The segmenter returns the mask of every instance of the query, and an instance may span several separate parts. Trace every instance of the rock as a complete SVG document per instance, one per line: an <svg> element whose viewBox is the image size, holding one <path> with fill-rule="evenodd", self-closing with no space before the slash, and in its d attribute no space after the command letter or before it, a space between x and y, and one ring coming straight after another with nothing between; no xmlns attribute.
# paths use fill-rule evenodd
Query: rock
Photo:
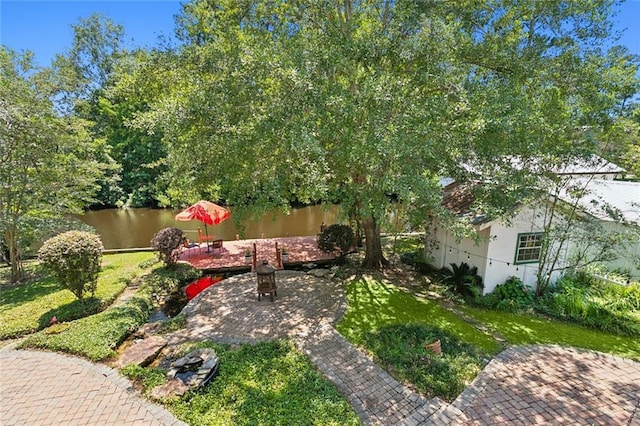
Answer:
<svg viewBox="0 0 640 426"><path fill-rule="evenodd" d="M150 391L150 397L157 400L165 399L170 398L176 396L182 396L189 390L189 386L188 386L178 379L172 379L167 383L163 385L157 386Z"/></svg>
<svg viewBox="0 0 640 426"><path fill-rule="evenodd" d="M317 268L306 272L310 275L321 278L330 278L330 277L332 273L330 270L326 269Z"/></svg>
<svg viewBox="0 0 640 426"><path fill-rule="evenodd" d="M191 369L191 367L200 365L204 361L202 357L198 355L192 355L190 356L186 356L179 359L174 362L173 365L175 368L180 369L184 368L187 369Z"/></svg>
<svg viewBox="0 0 640 426"><path fill-rule="evenodd" d="M140 327L132 336L139 339L144 339L149 337L152 335L157 334L162 327L162 322L155 322L153 323L147 323Z"/></svg>
<svg viewBox="0 0 640 426"><path fill-rule="evenodd" d="M159 336L150 336L152 337L137 341L123 352L116 363L117 366L122 367L131 364L135 364L143 367L151 363L165 346L167 345L167 341L163 338Z"/></svg>
<svg viewBox="0 0 640 426"><path fill-rule="evenodd" d="M301 265L303 269L310 270L317 268L317 264L313 263L306 263Z"/></svg>
<svg viewBox="0 0 640 426"><path fill-rule="evenodd" d="M188 388L194 388L201 387L207 384L211 379L217 375L219 364L219 359L216 353L213 349L201 348L192 351L185 356L176 360L172 363L167 375L168 380L179 380L185 384Z"/></svg>

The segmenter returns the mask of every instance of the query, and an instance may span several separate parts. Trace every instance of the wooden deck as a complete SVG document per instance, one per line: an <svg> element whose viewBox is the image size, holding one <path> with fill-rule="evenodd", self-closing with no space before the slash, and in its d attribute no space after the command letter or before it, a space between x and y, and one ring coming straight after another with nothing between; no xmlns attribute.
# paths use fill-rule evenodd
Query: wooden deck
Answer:
<svg viewBox="0 0 640 426"><path fill-rule="evenodd" d="M326 263L335 259L336 255L323 252L317 248L316 236L304 236L300 237L287 237L260 239L224 241L222 249L211 249L209 253L204 243L200 246L185 250L181 253L179 261L190 263L191 265L208 273L218 273L251 271L251 264L245 263L244 253L248 247L251 251L256 245L256 261L258 265L265 259L275 268L280 269L281 265L277 263L276 242L279 247L286 246L288 253L288 261L283 263L284 269L288 266L292 267L306 263Z"/></svg>

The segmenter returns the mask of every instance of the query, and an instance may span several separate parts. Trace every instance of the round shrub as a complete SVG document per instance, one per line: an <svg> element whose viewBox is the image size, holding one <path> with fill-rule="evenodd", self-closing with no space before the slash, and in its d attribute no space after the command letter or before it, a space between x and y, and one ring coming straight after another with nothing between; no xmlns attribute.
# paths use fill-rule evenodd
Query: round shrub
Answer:
<svg viewBox="0 0 640 426"><path fill-rule="evenodd" d="M98 275L101 269L103 245L98 235L89 232L79 231L68 231L45 241L38 254L40 260L45 267L52 270L61 285L72 292L78 299L82 300L85 294L94 295L97 284Z"/></svg>
<svg viewBox="0 0 640 426"><path fill-rule="evenodd" d="M481 304L488 307L510 312L514 312L531 307L534 301L534 294L519 278L512 276L503 283L496 286L492 293L484 296Z"/></svg>
<svg viewBox="0 0 640 426"><path fill-rule="evenodd" d="M186 237L184 233L181 229L174 227L168 227L157 232L152 239L151 242L152 247L158 251L160 259L167 265L175 264L178 260L179 254L178 248L184 243Z"/></svg>
<svg viewBox="0 0 640 426"><path fill-rule="evenodd" d="M342 256L346 255L353 247L355 238L353 230L350 226L341 224L334 224L325 228L318 237L318 248L326 253L330 253L338 250Z"/></svg>

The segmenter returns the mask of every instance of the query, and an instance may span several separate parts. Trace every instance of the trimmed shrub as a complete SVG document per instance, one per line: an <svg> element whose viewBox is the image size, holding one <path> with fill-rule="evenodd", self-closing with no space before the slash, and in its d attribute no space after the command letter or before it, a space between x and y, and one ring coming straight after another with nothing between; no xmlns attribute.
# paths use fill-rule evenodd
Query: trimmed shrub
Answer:
<svg viewBox="0 0 640 426"><path fill-rule="evenodd" d="M509 312L515 312L532 306L534 299L534 294L519 278L512 276L503 283L498 285L491 293L483 297L479 302L480 305Z"/></svg>
<svg viewBox="0 0 640 426"><path fill-rule="evenodd" d="M318 245L319 249L327 253L330 253L338 250L342 256L346 255L353 247L355 238L353 230L350 226L341 224L334 224L325 228L318 237Z"/></svg>
<svg viewBox="0 0 640 426"><path fill-rule="evenodd" d="M81 301L86 294L94 295L101 266L103 246L99 236L93 233L81 231L68 231L45 241L39 252L39 258L43 265L52 271L61 285L70 291Z"/></svg>
<svg viewBox="0 0 640 426"><path fill-rule="evenodd" d="M174 227L168 227L157 232L152 239L151 242L152 247L159 252L159 258L167 265L171 265L177 262L179 255L178 249L182 246L186 238L184 233L181 229Z"/></svg>
<svg viewBox="0 0 640 426"><path fill-rule="evenodd" d="M188 283L201 277L201 271L188 264L178 264L171 267L164 267L155 269L152 274L148 274L143 278L146 284L150 286L150 291L162 293L170 293L179 289Z"/></svg>

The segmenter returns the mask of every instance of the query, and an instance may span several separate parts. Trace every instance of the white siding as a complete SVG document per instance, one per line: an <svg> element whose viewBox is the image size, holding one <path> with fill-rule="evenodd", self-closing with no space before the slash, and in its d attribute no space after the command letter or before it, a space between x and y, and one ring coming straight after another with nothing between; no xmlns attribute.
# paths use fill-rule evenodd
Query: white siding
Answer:
<svg viewBox="0 0 640 426"><path fill-rule="evenodd" d="M491 244L489 245L488 256L490 262L485 279L485 293L489 293L499 284L504 283L510 276L515 276L531 287L535 288L538 268L538 263L533 263L514 265L516 249L518 242L518 234L532 232L543 232L543 221L538 218L534 209L527 207L516 213L509 225L495 222L491 226Z"/></svg>

